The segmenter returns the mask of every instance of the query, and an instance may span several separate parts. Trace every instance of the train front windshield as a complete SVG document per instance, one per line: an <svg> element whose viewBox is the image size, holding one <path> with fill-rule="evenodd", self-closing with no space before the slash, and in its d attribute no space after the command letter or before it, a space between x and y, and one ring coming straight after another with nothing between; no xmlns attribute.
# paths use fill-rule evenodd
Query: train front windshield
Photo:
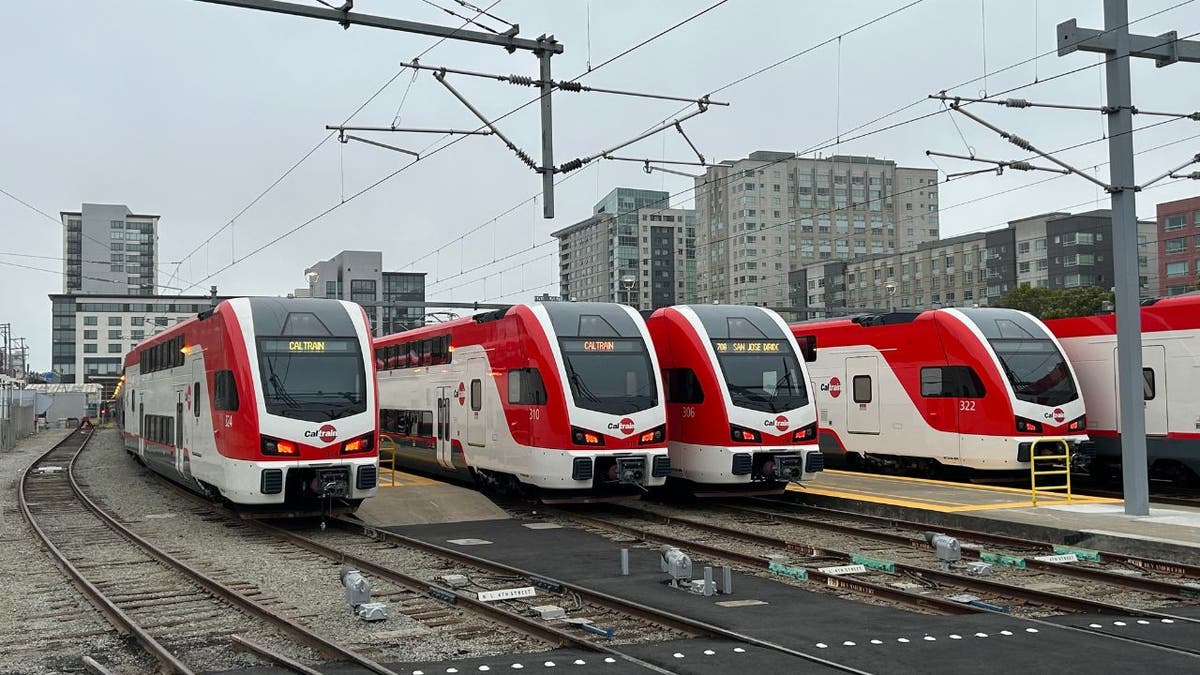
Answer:
<svg viewBox="0 0 1200 675"><path fill-rule="evenodd" d="M657 405L657 388L647 348L642 338L562 338L560 344L565 368L575 404L581 408L611 414L624 414L649 409Z"/></svg>
<svg viewBox="0 0 1200 675"><path fill-rule="evenodd" d="M754 340L719 339L711 341L725 379L733 405L737 407L766 412L779 412L796 409L808 404L808 395L804 376L797 358L786 340Z"/></svg>
<svg viewBox="0 0 1200 675"><path fill-rule="evenodd" d="M1066 358L1050 338L1048 329L1038 320L1017 311L998 308L955 309L976 324L994 351L1007 378L1018 400L1045 406L1058 406L1077 399L1078 392Z"/></svg>
<svg viewBox="0 0 1200 675"><path fill-rule="evenodd" d="M1076 399L1078 394L1065 358L1050 339L993 339L989 341L999 360L1016 396L1020 400L1046 406L1057 406Z"/></svg>
<svg viewBox="0 0 1200 675"><path fill-rule="evenodd" d="M364 361L356 338L318 338L302 339L260 339L258 346L264 400L267 413L289 418L317 422L335 420L366 411L367 399Z"/></svg>

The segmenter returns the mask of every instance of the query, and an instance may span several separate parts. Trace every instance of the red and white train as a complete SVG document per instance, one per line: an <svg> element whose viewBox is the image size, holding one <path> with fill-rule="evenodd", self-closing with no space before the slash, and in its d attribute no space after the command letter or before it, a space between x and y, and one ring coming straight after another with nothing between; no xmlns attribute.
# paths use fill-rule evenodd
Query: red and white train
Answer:
<svg viewBox="0 0 1200 675"><path fill-rule="evenodd" d="M126 355L120 396L125 448L145 465L201 493L240 505L276 510L310 507L352 509L376 492L378 456L377 409L369 325L361 306L337 300L253 297L228 300L150 338Z"/></svg>
<svg viewBox="0 0 1200 675"><path fill-rule="evenodd" d="M1200 307L1200 295L1186 295L1150 301L1141 309L1143 381L1148 458L1152 477L1182 483L1195 482L1200 475ZM1046 321L1047 326L1058 339L1079 376L1088 412L1088 429L1094 451L1095 475L1109 475L1117 471L1121 460L1120 424L1117 407L1116 334L1116 316L1111 314Z"/></svg>
<svg viewBox="0 0 1200 675"><path fill-rule="evenodd" d="M809 394L808 374L797 343L781 316L762 307L736 305L682 305L655 310L646 321L661 366L667 405L668 434L672 481L679 480L695 493L783 492L789 482L810 479L823 468L823 457L817 446L816 407Z"/></svg>
<svg viewBox="0 0 1200 675"><path fill-rule="evenodd" d="M965 308L893 313L791 325L799 340L817 340L817 360L808 366L816 388L822 450L886 468L925 472L948 466L991 471L1027 469L1032 442L1042 437L1064 438L1074 448L1086 439L1085 403L1076 384L1076 377L1058 342L1041 321L1017 310L994 308Z"/></svg>
<svg viewBox="0 0 1200 675"><path fill-rule="evenodd" d="M578 501L635 495L664 483L671 465L667 452L665 408L657 361L642 317L631 308L616 304L555 302L508 307L376 339L375 352L381 404L380 430L395 446L397 465L423 472L471 478L488 487L535 496L545 501Z"/></svg>

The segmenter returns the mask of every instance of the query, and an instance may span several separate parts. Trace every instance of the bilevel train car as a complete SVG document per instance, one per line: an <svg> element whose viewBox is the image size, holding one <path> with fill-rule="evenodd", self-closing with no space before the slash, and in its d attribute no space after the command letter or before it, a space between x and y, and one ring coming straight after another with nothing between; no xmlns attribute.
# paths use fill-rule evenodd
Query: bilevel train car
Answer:
<svg viewBox="0 0 1200 675"><path fill-rule="evenodd" d="M791 325L798 339L815 338L819 346L816 359L809 367L816 390L822 450L875 468L922 474L934 473L946 466L985 471L1027 470L1032 443L1039 438L1063 438L1076 454L1079 442L1087 441L1085 407L1071 365L1044 324L1027 313L1001 308L965 308L893 313ZM1047 447L1051 454L1061 454L1061 447Z"/></svg>
<svg viewBox="0 0 1200 675"><path fill-rule="evenodd" d="M1150 301L1141 309L1143 384L1148 461L1153 478L1194 485L1200 475L1200 295L1187 295ZM1079 375L1087 407L1095 476L1108 478L1119 475L1121 448L1117 401L1116 338L1116 316L1111 314L1046 321L1047 325L1058 339Z"/></svg>
<svg viewBox="0 0 1200 675"><path fill-rule="evenodd" d="M636 495L664 483L670 468L666 445L665 408L657 364L642 317L630 308L617 304L555 302L514 306L391 335L374 341L381 402L381 432L393 443L398 465L422 472L472 478L489 489L541 499L546 502L606 499Z"/></svg>
<svg viewBox="0 0 1200 675"><path fill-rule="evenodd" d="M125 448L152 469L202 493L253 510L286 513L313 513L351 510L375 493L377 473L377 406L369 327L361 307L337 300L257 298L230 299L144 341L126 356L121 394Z"/></svg>
<svg viewBox="0 0 1200 675"><path fill-rule="evenodd" d="M682 305L655 310L646 321L659 359L666 393L671 479L697 495L783 491L789 482L812 478L823 466L823 457L817 446L816 408L809 394L809 378L797 344L786 323L775 312L760 307L733 305Z"/></svg>

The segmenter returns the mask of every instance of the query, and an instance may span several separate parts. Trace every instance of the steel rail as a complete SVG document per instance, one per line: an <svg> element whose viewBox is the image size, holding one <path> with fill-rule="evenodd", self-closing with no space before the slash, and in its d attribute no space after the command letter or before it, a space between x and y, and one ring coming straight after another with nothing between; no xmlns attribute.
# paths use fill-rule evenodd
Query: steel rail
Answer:
<svg viewBox="0 0 1200 675"><path fill-rule="evenodd" d="M869 675L867 671L826 659L780 644L757 638L690 617L676 614L566 581L541 575L513 566L444 547L412 537L372 527L361 522L341 517L329 521L339 527L358 532L371 539L406 546L497 573L520 576L531 579L536 585L547 584L572 591L587 601L611 607L623 612L649 620L663 626L697 634L724 638L761 648L775 651L841 671L858 675Z"/></svg>
<svg viewBox="0 0 1200 675"><path fill-rule="evenodd" d="M178 571L214 595L225 600L249 614L264 619L321 651L352 662L380 675L399 675L396 672L334 641L319 635L297 622L251 600L232 588L206 575L179 559L169 554L134 532L101 508L82 490L75 477L75 463L82 451L81 447L70 460L66 472L71 489L82 504L112 530L139 547L164 564Z"/></svg>
<svg viewBox="0 0 1200 675"><path fill-rule="evenodd" d="M1135 577L1095 568L1074 566L1070 563L1061 563L1023 558L1024 567L1076 578L1105 583L1172 597L1193 599L1200 598L1200 586L1190 586L1174 582L1142 577ZM866 530L849 525L778 513L770 510L726 504L721 504L720 508L735 512L765 517L781 522L900 545L920 550L933 551L934 547L923 538L916 538L901 533ZM982 551L965 547L960 550L964 557L980 559ZM919 529L945 534L944 528L930 525ZM968 535L960 539L970 539Z"/></svg>
<svg viewBox="0 0 1200 675"><path fill-rule="evenodd" d="M1033 548L1053 552L1055 544L1048 542L957 527L936 526L929 524L889 517L864 514L826 507L798 503L789 500L773 499L758 499L758 501L775 506L785 505L797 510L805 510L828 514L832 516L865 521L892 527L900 527L914 529L933 529L948 535L981 541L1003 546L1015 546ZM1200 566L1177 562L1097 550L1102 560L1107 559L1140 568L1172 575L1200 580Z"/></svg>
<svg viewBox="0 0 1200 675"><path fill-rule="evenodd" d="M811 568L804 568L809 578L820 582L830 587L846 589L863 595L882 598L944 614L981 614L981 609L966 604L935 597L921 595L875 583L821 572ZM743 553L712 545L700 543L681 537L650 532L640 528L614 523L608 520L566 512L561 512L561 516L579 524L617 532L640 539L678 547L719 559L728 560L754 567L768 569L772 561L768 557ZM779 545L773 543L772 547L794 550L820 551L811 547ZM817 556L822 553L810 553Z"/></svg>
<svg viewBox="0 0 1200 675"><path fill-rule="evenodd" d="M121 609L90 581L82 573L51 540L50 536L41 526L32 512L26 494L28 479L37 465L45 461L53 454L62 450L70 450L68 442L77 440L77 436L82 435L81 430L73 432L33 462L22 475L18 492L19 505L24 518L38 536L56 564L66 572L75 586L88 600L118 631L132 636L145 651L165 668L172 672L184 675L191 675L193 671ZM77 457L96 431L91 430L82 440L74 451ZM92 667L85 659L85 667Z"/></svg>
<svg viewBox="0 0 1200 675"><path fill-rule="evenodd" d="M496 605L481 601L470 595L437 585L415 576L375 563L363 558L318 542L302 535L266 523L256 522L255 526L282 540L329 559L350 564L361 570L419 593L426 594L436 590L435 599L454 605L464 607L495 622L533 636L554 646L568 645L612 656L651 671L661 673L673 672L611 647L599 644L565 630L541 622Z"/></svg>
<svg viewBox="0 0 1200 675"><path fill-rule="evenodd" d="M1070 611L1091 612L1109 612L1127 615L1170 619L1182 623L1200 623L1200 619L1146 609L1133 608L1097 600L1076 597L1048 591L1033 590L1014 585L901 562L893 562L895 570L950 586L991 593L1036 604ZM849 561L852 556L848 553L721 526L688 518L664 515L633 507L619 507L643 518L656 519L663 524L677 523L719 535L765 546L791 550L810 551L809 555L838 557Z"/></svg>

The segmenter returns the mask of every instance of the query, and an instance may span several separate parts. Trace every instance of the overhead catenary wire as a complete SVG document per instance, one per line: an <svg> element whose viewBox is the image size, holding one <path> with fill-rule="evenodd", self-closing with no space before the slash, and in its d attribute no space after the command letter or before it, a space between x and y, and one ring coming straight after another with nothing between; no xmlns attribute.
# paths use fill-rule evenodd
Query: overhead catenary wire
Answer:
<svg viewBox="0 0 1200 675"><path fill-rule="evenodd" d="M310 225L344 205L373 190L413 166L453 146L468 136L462 135L454 138L428 152L421 151L421 157L395 170L363 188L339 203L331 206L229 263L194 283L189 288L202 283L223 272ZM631 53L657 39L687 24L728 1L721 0L707 8L696 13L649 38L644 40L599 64L590 70L577 76L569 81L575 81ZM539 96L494 119L493 123L498 122L541 100ZM396 78L394 76L383 88ZM477 131L486 128L482 125ZM436 141L428 147L437 145ZM332 137L332 132L325 140Z"/></svg>
<svg viewBox="0 0 1200 675"><path fill-rule="evenodd" d="M967 200L947 206L941 206L931 213L939 216L944 212L998 196L1034 187L1063 177L1063 175L1056 175L1051 177ZM495 262L505 261L558 242L551 239L498 258ZM1135 154L1142 155L1198 139L1200 134L1199 134L1144 149ZM844 242L848 243L856 237L866 237L866 232L858 233L850 232L841 236L828 238L828 242L831 247L838 243ZM440 282L463 276L488 267L494 263L485 263L476 267L464 269L460 273L431 284L430 289ZM729 241L741 234L731 234L730 236L694 246L697 254L704 248ZM824 216L829 216L841 211L849 211L849 207L841 207L805 216L814 220ZM881 197L885 199L928 189L928 184ZM607 277L619 267L609 266L590 275L589 278ZM760 228L753 231L756 236L768 229L797 223L804 218L798 218L769 228ZM1106 139L1096 139L1055 150L1059 152L1102 141ZM955 235L967 234L997 227L997 225L988 225L981 228L968 229ZM782 258L785 253L791 254L791 250L757 258L760 263L765 258ZM1134 130L1135 132L1151 126L1158 126L1175 120L1167 120L1154 123ZM893 255L907 252L894 250L870 255ZM1090 200L1078 204L1065 208L1074 208L1088 204ZM805 265L820 263L815 258ZM454 288L458 288L470 285L469 281ZM496 273L490 273L481 278L492 277ZM1104 166L1108 162L1101 162L1095 166ZM937 184L945 184L950 180L944 180ZM760 287L756 288L775 288L775 286Z"/></svg>
<svg viewBox="0 0 1200 675"><path fill-rule="evenodd" d="M872 19L833 37L810 46L785 58L736 79L710 92L710 96L765 73L772 69L828 44L835 40L863 29L880 21L919 4L921 0L917 0ZM981 81L984 77L997 75L1057 53L1057 47L957 84L947 89L956 89ZM935 112L927 113L862 134L850 140L857 140L872 135L904 126L947 112L947 108ZM846 133L855 132L921 104L927 99L922 97L850 130ZM1082 69L1072 69L1043 80L1036 76L1032 82L1016 86L993 96L1001 96L1078 72ZM1124 26L1129 26L1190 4L1197 0L1185 0L1130 21ZM836 145L841 140L837 136L797 153L798 157ZM445 246L453 245L484 226L487 222L449 242ZM506 215L527 203L535 197L529 197L502 214ZM670 196L674 198L695 191L695 186ZM1108 61L1102 60L1083 69L1104 65ZM403 267L410 267L422 258L419 256ZM1121 27L1114 27L1101 32L1102 34L1116 30Z"/></svg>
<svg viewBox="0 0 1200 675"><path fill-rule="evenodd" d="M232 225L239 218L252 208L281 183L330 140L336 136L336 132L331 131L319 141L231 218L183 257L180 262L186 262L200 250ZM398 70L361 104L343 121L343 125L347 124L390 86L404 71L403 67ZM415 59L423 57L447 40L448 36L440 38L421 52ZM200 282L188 284L184 290L190 290L212 276L211 274ZM504 0L494 0L485 10L490 10ZM467 24L463 23L456 31L465 28Z"/></svg>

